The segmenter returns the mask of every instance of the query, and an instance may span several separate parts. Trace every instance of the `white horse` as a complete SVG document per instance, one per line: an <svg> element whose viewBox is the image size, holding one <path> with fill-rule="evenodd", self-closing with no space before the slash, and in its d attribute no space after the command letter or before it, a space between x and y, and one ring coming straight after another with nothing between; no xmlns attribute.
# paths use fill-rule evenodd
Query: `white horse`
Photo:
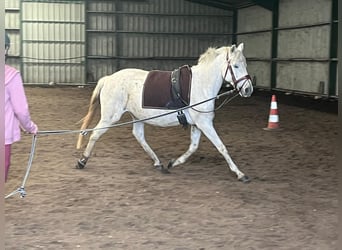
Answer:
<svg viewBox="0 0 342 250"><path fill-rule="evenodd" d="M200 57L197 65L191 67L192 74L190 100L189 108L183 110L188 123L191 125L191 143L187 151L178 158L169 162L168 168L174 167L183 163L197 150L202 132L214 145L223 156L227 162L230 168L237 176L238 180L244 182L248 182L249 178L242 172L238 168L231 158L225 146L219 137L213 125L215 102L215 98L218 94L224 80L229 82L242 97L250 97L253 91L251 79L247 72L247 68L246 60L243 54L243 44L241 43L237 48L234 44L230 47L210 48L204 53ZM83 119L83 123L81 127L81 131L86 130L92 119L97 106L101 104L101 119L93 130L86 148L81 157L78 161L76 167L81 169L84 168L96 142L108 129L112 125L120 119L124 112L129 112L133 120L133 134L137 140L154 162L154 166L159 169L165 170L160 160L145 140L144 131L144 123L157 126L166 127L179 125L179 121L176 113L167 114L171 110L163 109L142 108L142 95L144 86L144 82L149 72L139 69L123 69L111 75L101 78L93 92L90 102L88 113ZM82 142L83 134L81 133L78 138L77 149L82 148ZM191 106L198 103L202 103L194 108ZM154 119L147 119L155 116L159 117Z"/></svg>

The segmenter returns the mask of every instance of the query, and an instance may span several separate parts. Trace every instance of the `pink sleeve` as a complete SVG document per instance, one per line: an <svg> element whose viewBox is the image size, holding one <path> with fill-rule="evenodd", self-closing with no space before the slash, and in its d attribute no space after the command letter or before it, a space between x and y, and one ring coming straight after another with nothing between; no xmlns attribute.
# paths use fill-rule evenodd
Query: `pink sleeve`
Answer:
<svg viewBox="0 0 342 250"><path fill-rule="evenodd" d="M37 131L37 127L36 125L31 119L29 110L27 100L25 93L24 88L21 77L19 73L17 73L13 78L11 81L11 84L8 84L8 87L10 95L11 102L15 115L19 121L22 128L28 132L32 133L36 133Z"/></svg>

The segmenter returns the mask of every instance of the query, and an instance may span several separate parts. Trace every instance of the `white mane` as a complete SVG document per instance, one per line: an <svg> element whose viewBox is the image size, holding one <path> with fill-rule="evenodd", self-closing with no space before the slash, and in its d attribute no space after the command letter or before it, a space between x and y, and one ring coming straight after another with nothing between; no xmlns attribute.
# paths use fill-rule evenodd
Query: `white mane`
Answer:
<svg viewBox="0 0 342 250"><path fill-rule="evenodd" d="M206 52L205 52L199 57L198 64L204 65L202 64L207 64L213 61L218 55L223 54L228 55L230 58L231 62L242 61L243 61L244 65L247 66L245 57L244 57L242 52L239 50L235 48L233 53L231 55L231 47L223 47L217 48L209 47Z"/></svg>
<svg viewBox="0 0 342 250"><path fill-rule="evenodd" d="M229 48L231 47L223 47L217 48L209 47L206 52L205 52L199 57L198 64L206 64L212 62L216 57L222 53L229 53Z"/></svg>

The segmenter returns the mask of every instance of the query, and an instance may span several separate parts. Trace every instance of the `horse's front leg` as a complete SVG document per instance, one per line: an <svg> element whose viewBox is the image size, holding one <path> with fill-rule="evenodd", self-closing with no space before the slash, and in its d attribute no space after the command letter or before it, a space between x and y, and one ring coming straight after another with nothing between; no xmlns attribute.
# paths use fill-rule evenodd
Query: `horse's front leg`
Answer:
<svg viewBox="0 0 342 250"><path fill-rule="evenodd" d="M227 149L219 137L213 126L212 122L208 122L206 123L202 123L200 128L207 138L212 142L219 152L223 155L229 166L231 171L233 171L237 176L238 180L243 182L246 183L250 181L248 176L247 176L242 172L241 172L233 161L229 154Z"/></svg>
<svg viewBox="0 0 342 250"><path fill-rule="evenodd" d="M107 127L111 124L107 122L99 122L92 133L89 139L87 146L80 159L77 161L76 168L81 169L82 169L85 167L88 160L90 156L96 142L108 129ZM104 129L101 128L106 128Z"/></svg>
<svg viewBox="0 0 342 250"><path fill-rule="evenodd" d="M140 122L138 122L133 124L133 128L132 132L135 137L139 143L143 148L147 154L151 157L154 162L154 167L159 170L160 170L164 173L169 173L167 169L164 168L161 162L155 153L146 141L144 131L144 123Z"/></svg>
<svg viewBox="0 0 342 250"><path fill-rule="evenodd" d="M167 168L171 168L184 163L198 148L201 136L201 131L194 125L192 125L191 128L191 143L188 149L185 153L175 160L176 161L171 160L168 165Z"/></svg>

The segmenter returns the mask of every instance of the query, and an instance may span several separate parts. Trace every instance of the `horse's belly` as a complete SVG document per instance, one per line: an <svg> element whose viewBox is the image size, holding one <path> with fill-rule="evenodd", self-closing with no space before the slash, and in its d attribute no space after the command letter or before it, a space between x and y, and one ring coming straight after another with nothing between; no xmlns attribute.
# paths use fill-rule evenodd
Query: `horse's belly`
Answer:
<svg viewBox="0 0 342 250"><path fill-rule="evenodd" d="M164 110L149 109L145 109L141 108L140 111L139 111L132 113L137 120L141 120L148 124L156 126L166 127L179 125L178 124L177 113L168 114L168 110L164 111Z"/></svg>
<svg viewBox="0 0 342 250"><path fill-rule="evenodd" d="M177 117L178 113L177 112L173 110L151 109L145 109L141 108L140 111L132 113L135 117L137 120L141 120L150 125L163 127L167 127L180 125L179 121ZM187 111L184 111L185 116L186 114L187 122L192 125L192 120Z"/></svg>

